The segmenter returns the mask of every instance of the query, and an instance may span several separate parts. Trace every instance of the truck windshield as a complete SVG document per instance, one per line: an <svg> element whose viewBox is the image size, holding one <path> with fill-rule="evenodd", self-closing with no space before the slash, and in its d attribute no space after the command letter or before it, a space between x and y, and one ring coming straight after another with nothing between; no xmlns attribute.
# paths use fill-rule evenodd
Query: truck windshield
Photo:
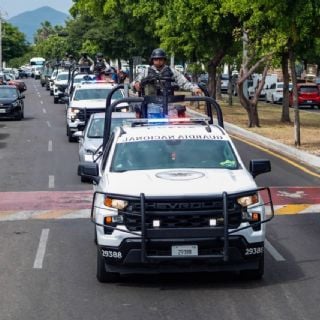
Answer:
<svg viewBox="0 0 320 320"><path fill-rule="evenodd" d="M111 166L111 172L120 172L134 170L165 169L190 168L216 168L239 169L239 164L231 146L229 142L224 140L220 141L213 140L208 141L200 140L157 140L155 141L145 141L122 143L118 143L116 147Z"/></svg>
<svg viewBox="0 0 320 320"><path fill-rule="evenodd" d="M74 96L74 100L85 100L102 99L106 99L107 96L111 89L101 89L93 88L91 89L80 89L76 91ZM114 93L113 98L117 100L123 98L123 96L121 92L118 91Z"/></svg>

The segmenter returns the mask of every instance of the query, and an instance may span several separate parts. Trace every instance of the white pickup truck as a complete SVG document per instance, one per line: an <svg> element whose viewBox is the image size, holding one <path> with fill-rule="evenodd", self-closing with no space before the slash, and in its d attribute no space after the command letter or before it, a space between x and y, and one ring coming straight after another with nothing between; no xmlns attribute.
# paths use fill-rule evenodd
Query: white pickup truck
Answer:
<svg viewBox="0 0 320 320"><path fill-rule="evenodd" d="M267 218L264 204L273 202L267 188L258 188L254 180L255 175L271 171L270 160L251 160L249 172L245 167L231 139L223 127L217 124L210 124L209 117L193 118L165 118L158 119L129 119L128 123L116 128L111 135L106 144L100 160L94 163L83 163L79 165L79 174L95 181L92 213L92 220L95 224L95 236L97 244L97 279L102 282L115 281L121 274L181 272L207 272L227 270L240 272L251 278L262 278L264 271L264 246Z"/></svg>

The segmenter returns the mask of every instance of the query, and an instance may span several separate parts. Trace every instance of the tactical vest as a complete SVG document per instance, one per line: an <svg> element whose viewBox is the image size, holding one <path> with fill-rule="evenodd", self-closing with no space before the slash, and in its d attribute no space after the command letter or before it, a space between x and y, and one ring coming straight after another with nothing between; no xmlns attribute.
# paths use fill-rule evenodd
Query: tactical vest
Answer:
<svg viewBox="0 0 320 320"><path fill-rule="evenodd" d="M149 83L145 85L144 90L144 94L147 95L163 95L163 89L165 86L165 81L161 81L160 85L158 81L154 81L153 83ZM173 73L170 67L166 65L161 71L157 71L152 68L148 68L148 72L147 76L149 77L153 77L157 76L162 77L171 78L173 77ZM172 87L169 93L170 95L174 93L173 92Z"/></svg>

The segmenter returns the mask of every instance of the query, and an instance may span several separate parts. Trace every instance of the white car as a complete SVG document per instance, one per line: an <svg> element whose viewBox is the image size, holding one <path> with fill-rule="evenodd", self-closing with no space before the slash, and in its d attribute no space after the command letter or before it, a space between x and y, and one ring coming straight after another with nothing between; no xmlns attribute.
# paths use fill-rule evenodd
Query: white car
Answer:
<svg viewBox="0 0 320 320"><path fill-rule="evenodd" d="M138 119L129 124L117 127L107 144L100 161L79 165L79 173L95 181L95 192L93 200L92 218L95 223L97 250L97 279L102 282L115 281L121 273L206 272L222 270L232 271L240 271L253 278L262 278L264 268L264 248L266 215L264 204L267 200L263 200L254 180L254 176L271 170L270 160L250 160L250 173L243 163L231 139L222 127L208 123L208 118L198 119L164 119Z"/></svg>
<svg viewBox="0 0 320 320"><path fill-rule="evenodd" d="M68 83L69 76L69 72L63 71L62 72L58 72L56 77L53 82L53 90L54 102L55 104L58 103L61 98L65 95L65 91L67 87Z"/></svg>
<svg viewBox="0 0 320 320"><path fill-rule="evenodd" d="M282 82L277 82L272 84L271 83L270 87L266 88L266 93L265 98L266 102L277 103L282 103L283 97L283 89L284 83ZM289 86L289 90L292 89L292 85L290 82Z"/></svg>
<svg viewBox="0 0 320 320"><path fill-rule="evenodd" d="M106 99L109 93L116 85L115 83L102 82L98 82L92 81L93 82L88 82L77 84L70 98L70 101L67 107L67 116L66 118L67 134L69 142L75 141L73 134L77 131L83 130L91 115L91 114L99 112L104 112L106 107ZM111 103L115 100L124 98L124 90L119 90L114 93L112 98ZM124 103L117 108L121 109L128 109L128 104Z"/></svg>
<svg viewBox="0 0 320 320"><path fill-rule="evenodd" d="M181 73L185 72L184 71L184 67L181 65L175 65L175 67L174 65L175 69Z"/></svg>

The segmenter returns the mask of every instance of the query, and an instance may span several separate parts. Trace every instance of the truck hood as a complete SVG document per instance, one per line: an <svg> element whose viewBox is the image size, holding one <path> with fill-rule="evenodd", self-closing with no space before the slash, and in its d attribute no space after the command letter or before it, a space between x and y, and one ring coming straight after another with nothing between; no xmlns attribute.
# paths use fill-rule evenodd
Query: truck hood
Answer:
<svg viewBox="0 0 320 320"><path fill-rule="evenodd" d="M120 173L110 173L101 179L106 179L106 188L107 192L137 196L142 193L148 196L160 196L167 195L171 196L178 195L199 195L222 194L222 192L233 193L254 189L257 187L252 177L249 172L243 169L236 170L220 169L167 169L163 170L131 171Z"/></svg>

